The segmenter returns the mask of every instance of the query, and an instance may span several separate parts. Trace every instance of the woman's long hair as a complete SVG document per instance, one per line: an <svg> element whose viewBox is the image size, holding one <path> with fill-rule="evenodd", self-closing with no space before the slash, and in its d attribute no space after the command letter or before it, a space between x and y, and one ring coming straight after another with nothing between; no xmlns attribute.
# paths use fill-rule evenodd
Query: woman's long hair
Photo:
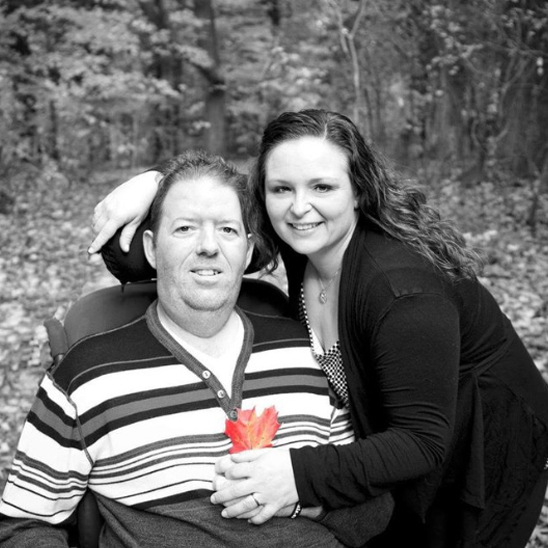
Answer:
<svg viewBox="0 0 548 548"><path fill-rule="evenodd" d="M383 159L367 145L354 123L347 117L338 113L321 110L305 110L298 112L285 112L270 123L264 131L258 156L250 175L251 188L262 211L263 221L263 233L268 237L273 268L277 267L278 238L268 218L265 205L265 165L271 151L278 145L286 141L308 136L312 136L327 140L344 151L347 156L350 179L358 196L360 216L364 221L412 248L424 257L440 271L451 279L475 278L481 267L481 260L475 252L466 246L465 238L447 220L442 220L438 211L427 203L425 195L418 187L401 183L388 169Z"/></svg>

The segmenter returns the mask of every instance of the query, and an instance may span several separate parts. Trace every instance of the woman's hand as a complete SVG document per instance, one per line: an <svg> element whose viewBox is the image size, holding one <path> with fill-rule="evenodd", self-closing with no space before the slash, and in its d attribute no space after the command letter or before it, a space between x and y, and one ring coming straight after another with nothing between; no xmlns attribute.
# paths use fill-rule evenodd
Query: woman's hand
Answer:
<svg viewBox="0 0 548 548"><path fill-rule="evenodd" d="M247 508L252 508L248 511L245 511L237 515L226 515L223 509L222 516L229 518L233 517L239 519L245 519L249 522L255 524L254 518L263 510L263 505L257 505L257 501L250 495L224 503L225 508L232 507L231 512L237 512L238 508L233 507L238 504L240 508L244 509ZM290 517L295 508L294 504L282 508L273 515L276 517ZM303 509L301 516L310 517L308 509ZM314 512L315 509L313 509L312 517L318 513ZM238 482L234 481L233 484ZM217 476L218 478L222 476Z"/></svg>
<svg viewBox="0 0 548 548"><path fill-rule="evenodd" d="M211 498L211 502L215 504L222 504L226 507L222 512L222 516L228 518L234 517L245 518L257 525L265 522L274 516L286 516L290 514L298 500L289 449L264 449L243 452L218 459L216 466L216 476L213 486L216 491Z"/></svg>
<svg viewBox="0 0 548 548"><path fill-rule="evenodd" d="M102 247L116 232L120 227L124 226L120 238L120 246L123 251L129 251L130 244L137 229L147 215L150 207L158 189L158 182L161 177L161 173L154 171L148 171L135 176L116 188L110 193L95 207L92 226L95 237L88 250L89 254L98 253Z"/></svg>

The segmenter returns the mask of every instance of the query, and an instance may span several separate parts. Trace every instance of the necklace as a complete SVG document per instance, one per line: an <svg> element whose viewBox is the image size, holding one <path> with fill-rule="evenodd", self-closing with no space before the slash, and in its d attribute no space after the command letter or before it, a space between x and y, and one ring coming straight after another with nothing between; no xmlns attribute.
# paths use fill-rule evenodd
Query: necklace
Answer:
<svg viewBox="0 0 548 548"><path fill-rule="evenodd" d="M324 287L321 278L318 273L318 278L321 288L321 290L318 296L319 301L322 305L327 303L327 291L332 282L334 281L340 271L342 267L340 267L335 274L327 283Z"/></svg>

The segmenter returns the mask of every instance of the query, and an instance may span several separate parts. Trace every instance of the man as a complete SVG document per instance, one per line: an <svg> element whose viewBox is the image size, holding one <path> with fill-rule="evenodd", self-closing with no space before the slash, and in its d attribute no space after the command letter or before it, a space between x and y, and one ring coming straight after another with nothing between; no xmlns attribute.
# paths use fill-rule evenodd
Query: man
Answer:
<svg viewBox="0 0 548 548"><path fill-rule="evenodd" d="M215 462L229 451L231 442L224 432L226 419L235 420L239 409L276 407L281 426L272 443L286 448L353 440L347 413L333 407L325 377L311 355L305 329L291 320L244 313L235 306L244 270L251 259L257 227L246 194L245 178L221 159L192 151L169 163L151 212L151 230L144 234L145 256L157 271L158 298L143 317L123 327L85 339L74 346L58 366L47 371L24 428L0 505L0 546L67 546L65 526L70 520L86 489L93 491L105 523L101 537L102 547L261 546L342 546L323 524L309 519L276 518L259 528L242 520L223 520L220 508L210 503Z"/></svg>

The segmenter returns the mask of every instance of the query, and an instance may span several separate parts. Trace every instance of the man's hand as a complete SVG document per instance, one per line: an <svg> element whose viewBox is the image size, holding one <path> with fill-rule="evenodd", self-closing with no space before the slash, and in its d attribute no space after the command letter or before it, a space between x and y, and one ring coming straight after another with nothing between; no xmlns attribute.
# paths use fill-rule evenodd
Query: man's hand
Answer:
<svg viewBox="0 0 548 548"><path fill-rule="evenodd" d="M95 237L88 250L89 255L99 252L102 247L116 232L120 227L124 227L120 237L120 246L123 251L129 251L130 244L137 229L147 215L150 207L158 189L158 183L161 177L161 173L154 171L147 171L132 178L116 188L109 194L95 207L92 226Z"/></svg>

